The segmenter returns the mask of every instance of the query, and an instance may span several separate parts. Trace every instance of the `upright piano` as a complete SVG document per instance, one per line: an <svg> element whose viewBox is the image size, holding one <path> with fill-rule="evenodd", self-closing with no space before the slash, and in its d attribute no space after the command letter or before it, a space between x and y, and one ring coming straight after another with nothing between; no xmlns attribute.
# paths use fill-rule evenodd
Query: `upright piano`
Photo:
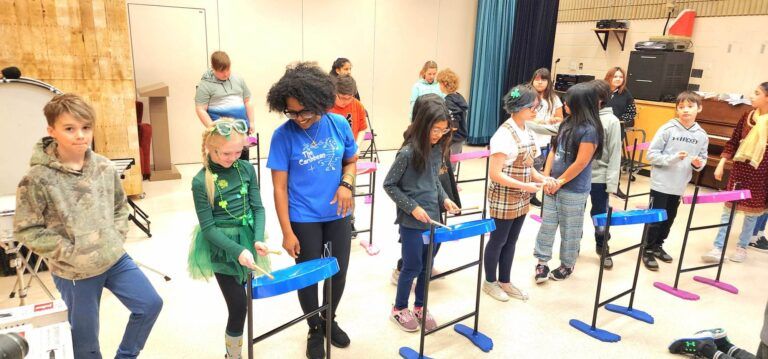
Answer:
<svg viewBox="0 0 768 359"><path fill-rule="evenodd" d="M697 121L700 125L707 133L709 137L708 157L707 166L702 172L701 185L713 188L724 188L727 183L729 171L731 167L731 161L726 162L725 169L722 182L714 180L714 171L720 159L720 155L724 148L725 144L730 138L736 125L743 114L752 110L751 106L742 104L733 106L724 101L712 99L705 99L703 102L703 111L697 116ZM693 181L697 178L694 176Z"/></svg>

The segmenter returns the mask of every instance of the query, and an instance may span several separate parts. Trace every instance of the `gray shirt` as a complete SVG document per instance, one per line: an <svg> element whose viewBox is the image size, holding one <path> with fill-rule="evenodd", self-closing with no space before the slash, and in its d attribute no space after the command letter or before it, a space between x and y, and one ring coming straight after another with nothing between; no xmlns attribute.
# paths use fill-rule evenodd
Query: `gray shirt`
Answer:
<svg viewBox="0 0 768 359"><path fill-rule="evenodd" d="M440 215L440 207L447 196L439 181L439 174L443 161L439 145L433 146L427 163L422 171L418 171L412 164L414 152L410 145L406 145L399 150L393 163L382 185L385 191L395 203L397 207L396 223L408 228L419 229L429 229L429 224L421 222L414 218L411 213L416 207L420 206L424 209L431 219L439 221Z"/></svg>
<svg viewBox="0 0 768 359"><path fill-rule="evenodd" d="M675 118L662 125L654 136L648 151L647 158L652 165L651 178L651 190L672 195L683 195L687 184L692 176L692 170L701 171L705 167L709 140L707 133L695 122L689 129L684 126ZM702 166L698 168L692 166L692 159L696 156L704 159ZM688 152L688 156L680 160L677 154L682 151Z"/></svg>

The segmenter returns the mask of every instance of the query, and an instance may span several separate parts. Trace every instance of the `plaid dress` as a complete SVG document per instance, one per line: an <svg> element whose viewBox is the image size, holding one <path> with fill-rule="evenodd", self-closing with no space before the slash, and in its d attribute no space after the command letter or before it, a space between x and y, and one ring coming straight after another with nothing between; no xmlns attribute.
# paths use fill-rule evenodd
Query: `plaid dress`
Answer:
<svg viewBox="0 0 768 359"><path fill-rule="evenodd" d="M531 194L519 189L504 186L495 182L490 183L488 196L489 200L490 216L497 219L513 219L528 213ZM509 131L518 147L518 154L512 163L503 167L502 172L510 177L523 182L530 182L532 177L531 172L536 154L535 140L529 133L527 134L530 138L527 144L523 142L510 123L505 122L500 127Z"/></svg>

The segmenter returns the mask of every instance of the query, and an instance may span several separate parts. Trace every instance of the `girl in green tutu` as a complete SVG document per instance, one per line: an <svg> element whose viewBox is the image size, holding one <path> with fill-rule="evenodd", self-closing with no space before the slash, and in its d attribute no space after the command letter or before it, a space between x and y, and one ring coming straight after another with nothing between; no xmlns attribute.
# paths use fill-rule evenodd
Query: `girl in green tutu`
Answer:
<svg viewBox="0 0 768 359"><path fill-rule="evenodd" d="M203 168L193 177L192 186L195 207L199 223L194 232L189 254L188 265L190 275L196 279L208 279L214 275L227 305L229 315L225 332L226 358L241 358L242 338L247 311L247 297L244 285L249 278L248 273L258 267L269 271L268 249L264 242L264 211L254 168L249 162L239 159L245 143L247 127L244 121L221 117L205 130L202 141Z"/></svg>

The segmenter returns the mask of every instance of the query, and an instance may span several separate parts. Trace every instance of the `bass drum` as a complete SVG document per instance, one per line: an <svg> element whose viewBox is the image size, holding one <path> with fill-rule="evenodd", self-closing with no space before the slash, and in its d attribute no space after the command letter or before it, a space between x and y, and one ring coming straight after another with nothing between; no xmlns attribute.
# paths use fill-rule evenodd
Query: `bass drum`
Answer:
<svg viewBox="0 0 768 359"><path fill-rule="evenodd" d="M4 137L0 142L0 163L3 167L4 176L0 176L0 196L7 195L14 195L18 184L29 168L29 161L32 154L34 145L43 137L47 135L47 124L43 112L43 107L57 94L62 92L51 85L37 80L26 78L0 80L0 133Z"/></svg>

